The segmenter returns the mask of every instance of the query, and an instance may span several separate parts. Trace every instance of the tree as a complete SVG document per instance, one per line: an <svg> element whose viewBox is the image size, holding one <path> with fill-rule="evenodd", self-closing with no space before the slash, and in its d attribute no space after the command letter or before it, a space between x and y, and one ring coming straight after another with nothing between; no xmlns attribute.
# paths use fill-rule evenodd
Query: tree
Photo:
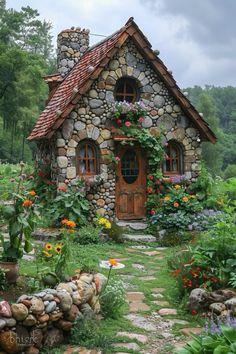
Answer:
<svg viewBox="0 0 236 354"><path fill-rule="evenodd" d="M215 174L220 174L222 166L223 161L223 157L222 144L224 139L224 135L223 131L219 127L219 120L217 116L215 107L213 101L210 97L206 92L202 92L199 97L199 100L197 104L197 109L203 113L204 118L207 122L213 131L216 135L218 140L215 145L211 144L208 142L204 142L202 145L202 155L208 169Z"/></svg>
<svg viewBox="0 0 236 354"><path fill-rule="evenodd" d="M47 73L52 66L53 59L52 52L52 38L50 34L51 24L38 19L39 14L37 10L27 7L18 12L12 9L4 10L0 13L0 114L0 119L2 123L3 132L0 140L6 142L4 149L1 149L0 158L15 162L23 158L26 146L25 139L32 127L43 106L47 93L47 89L42 80L42 75ZM21 149L15 149L19 140ZM8 138L7 143L5 138L7 135Z"/></svg>

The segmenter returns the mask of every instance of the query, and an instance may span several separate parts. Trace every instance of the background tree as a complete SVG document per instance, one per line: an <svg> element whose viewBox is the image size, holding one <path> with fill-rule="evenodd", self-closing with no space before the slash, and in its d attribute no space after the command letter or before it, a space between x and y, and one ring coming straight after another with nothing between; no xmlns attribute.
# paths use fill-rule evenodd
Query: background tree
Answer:
<svg viewBox="0 0 236 354"><path fill-rule="evenodd" d="M0 136L0 144L3 147L0 152L0 159L6 160L12 162L16 162L22 159L31 159L31 152L28 144L25 140L35 121L40 112L43 108L47 93L46 85L43 83L42 76L54 69L55 59L53 55L52 37L50 33L51 28L51 24L45 21L39 20L39 12L28 7L23 7L20 12L12 9L5 10L3 6L0 15L0 126L2 133Z"/></svg>

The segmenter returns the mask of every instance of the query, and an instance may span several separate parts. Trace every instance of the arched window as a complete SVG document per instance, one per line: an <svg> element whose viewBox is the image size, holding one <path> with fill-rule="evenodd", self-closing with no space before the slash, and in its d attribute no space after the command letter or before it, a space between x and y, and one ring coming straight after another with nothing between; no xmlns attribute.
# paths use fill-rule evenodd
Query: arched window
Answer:
<svg viewBox="0 0 236 354"><path fill-rule="evenodd" d="M166 176L177 175L181 175L184 173L183 162L183 152L181 146L177 143L173 141L169 141L167 146L165 150L165 158L163 164L163 174Z"/></svg>
<svg viewBox="0 0 236 354"><path fill-rule="evenodd" d="M85 140L81 142L80 142L78 146L77 147L76 154L76 158L77 174L79 175L90 176L95 175L99 173L98 152L97 145L96 147L95 143L89 140Z"/></svg>
<svg viewBox="0 0 236 354"><path fill-rule="evenodd" d="M115 100L119 102L121 101L125 101L130 103L134 103L137 99L137 93L138 95L137 86L134 80L132 79L126 78L122 78L117 81L114 93Z"/></svg>

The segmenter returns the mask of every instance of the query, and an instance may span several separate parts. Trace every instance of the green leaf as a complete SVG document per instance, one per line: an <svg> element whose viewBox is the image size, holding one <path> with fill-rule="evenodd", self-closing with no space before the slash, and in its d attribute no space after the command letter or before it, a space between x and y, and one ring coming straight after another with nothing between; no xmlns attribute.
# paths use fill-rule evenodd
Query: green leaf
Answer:
<svg viewBox="0 0 236 354"><path fill-rule="evenodd" d="M31 252L33 250L33 246L32 246L31 242L30 242L27 240L25 240L24 249L27 253Z"/></svg>
<svg viewBox="0 0 236 354"><path fill-rule="evenodd" d="M229 347L227 346L220 345L218 346L214 349L213 354L229 354Z"/></svg>
<svg viewBox="0 0 236 354"><path fill-rule="evenodd" d="M21 231L21 225L17 222L12 222L14 223L10 223L9 226L9 232L10 236L15 236L19 235L19 234Z"/></svg>
<svg viewBox="0 0 236 354"><path fill-rule="evenodd" d="M227 327L229 326L222 325L221 328L223 334L226 339L231 343L232 343L236 342L236 333L235 329L231 328L233 327Z"/></svg>

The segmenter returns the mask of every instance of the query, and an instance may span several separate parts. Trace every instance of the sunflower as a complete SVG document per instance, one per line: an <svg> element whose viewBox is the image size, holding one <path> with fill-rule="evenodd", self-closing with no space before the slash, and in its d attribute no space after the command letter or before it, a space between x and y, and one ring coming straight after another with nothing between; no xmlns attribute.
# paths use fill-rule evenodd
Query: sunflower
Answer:
<svg viewBox="0 0 236 354"><path fill-rule="evenodd" d="M51 251L53 249L52 244L48 243L46 243L44 247L46 251Z"/></svg>
<svg viewBox="0 0 236 354"><path fill-rule="evenodd" d="M62 246L59 244L57 244L54 248L55 252L59 254L61 253Z"/></svg>

